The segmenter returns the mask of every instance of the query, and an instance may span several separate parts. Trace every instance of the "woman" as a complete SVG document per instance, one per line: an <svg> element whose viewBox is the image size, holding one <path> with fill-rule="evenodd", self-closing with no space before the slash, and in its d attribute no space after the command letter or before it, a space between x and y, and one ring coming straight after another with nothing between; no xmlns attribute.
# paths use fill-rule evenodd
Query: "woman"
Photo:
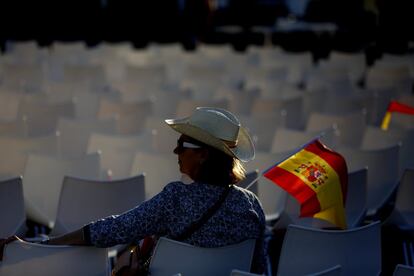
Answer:
<svg viewBox="0 0 414 276"><path fill-rule="evenodd" d="M236 243L252 238L257 240L255 255L252 268L253 272L264 273L264 254L263 237L265 226L265 217L260 202L254 194L249 191L232 185L244 179L244 170L240 161L246 162L254 158L254 148L248 133L240 124L236 117L226 110L215 108L204 108L198 107L190 118L165 120L167 124L181 134L174 152L178 157L179 170L190 179L189 184L179 181L169 183L160 193L131 210L116 216L112 216L90 223L79 230L49 240L48 244L93 245L99 247L107 247L139 241L143 238L150 235L165 236L172 238L180 236L218 201L227 189L229 190L217 211L194 232L181 241L194 245L204 247L218 247Z"/></svg>

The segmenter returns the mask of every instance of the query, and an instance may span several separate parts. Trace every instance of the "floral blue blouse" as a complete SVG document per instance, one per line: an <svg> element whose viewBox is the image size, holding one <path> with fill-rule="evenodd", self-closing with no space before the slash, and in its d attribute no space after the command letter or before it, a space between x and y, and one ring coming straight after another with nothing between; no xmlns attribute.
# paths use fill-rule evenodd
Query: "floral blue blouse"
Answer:
<svg viewBox="0 0 414 276"><path fill-rule="evenodd" d="M108 247L118 244L123 244L137 241L150 235L177 237L190 225L195 222L219 199L225 188L213 185L202 183L185 184L181 182L171 182L159 194L123 214L110 216L89 224L85 226L85 232L89 234L90 243L98 247ZM264 252L264 243L265 217L261 204L256 196L252 192L234 185L223 203L213 216L189 237L182 241L196 246L205 247L218 247L238 243L247 239L258 239L253 266L254 271L263 272L265 263Z"/></svg>

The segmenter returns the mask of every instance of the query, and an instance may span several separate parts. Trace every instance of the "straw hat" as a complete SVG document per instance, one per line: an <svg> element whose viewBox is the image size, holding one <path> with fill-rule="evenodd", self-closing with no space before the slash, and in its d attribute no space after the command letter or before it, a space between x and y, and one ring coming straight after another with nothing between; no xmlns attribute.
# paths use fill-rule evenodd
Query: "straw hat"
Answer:
<svg viewBox="0 0 414 276"><path fill-rule="evenodd" d="M193 114L189 117L178 119L170 119L164 120L168 125L178 132L188 136L222 151L227 154L244 162L252 160L255 156L253 143L246 129L241 126L239 121L233 114L226 110L218 108L206 107L197 107Z"/></svg>

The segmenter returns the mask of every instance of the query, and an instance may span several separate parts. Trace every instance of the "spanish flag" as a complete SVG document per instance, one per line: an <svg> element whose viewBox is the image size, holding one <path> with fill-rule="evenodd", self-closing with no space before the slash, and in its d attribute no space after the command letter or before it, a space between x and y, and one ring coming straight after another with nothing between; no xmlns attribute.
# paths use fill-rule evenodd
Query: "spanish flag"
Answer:
<svg viewBox="0 0 414 276"><path fill-rule="evenodd" d="M391 101L388 106L387 109L387 110L382 122L381 127L382 130L387 130L391 119L391 114L394 112L396 112L410 115L414 115L414 107L409 106L398 102L396 101Z"/></svg>
<svg viewBox="0 0 414 276"><path fill-rule="evenodd" d="M301 206L301 212L300 217L313 217L326 220L343 229L347 228L346 218L344 206L346 198L348 175L346 161L341 155L328 148L318 140L314 140L302 148L296 153L277 165L273 166L264 172L263 176L280 186L298 200Z"/></svg>

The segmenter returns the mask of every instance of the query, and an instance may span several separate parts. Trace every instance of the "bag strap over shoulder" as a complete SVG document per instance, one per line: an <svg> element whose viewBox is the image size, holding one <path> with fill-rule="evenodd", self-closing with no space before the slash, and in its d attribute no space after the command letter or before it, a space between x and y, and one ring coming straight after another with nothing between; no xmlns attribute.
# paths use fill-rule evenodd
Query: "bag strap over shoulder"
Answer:
<svg viewBox="0 0 414 276"><path fill-rule="evenodd" d="M174 237L171 238L178 241L179 241L183 240L189 237L211 218L220 207L226 198L229 193L232 186L232 185L228 186L227 186L223 192L220 197L203 215L200 219L192 224L188 227L180 234Z"/></svg>

